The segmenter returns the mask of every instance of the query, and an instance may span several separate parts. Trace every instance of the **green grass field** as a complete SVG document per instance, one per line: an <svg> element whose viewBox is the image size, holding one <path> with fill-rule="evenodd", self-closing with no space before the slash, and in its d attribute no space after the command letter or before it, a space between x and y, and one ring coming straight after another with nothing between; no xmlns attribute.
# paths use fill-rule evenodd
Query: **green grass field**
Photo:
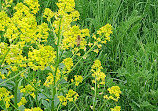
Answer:
<svg viewBox="0 0 158 111"><path fill-rule="evenodd" d="M28 67L20 67L15 64L9 64L6 59L7 55L3 56L3 47L0 45L0 70L1 74L5 74L9 73L9 67L15 65L18 67L18 71L12 71L11 75L10 75L4 79L0 75L0 88L4 87L15 97L9 100L10 107L6 108L5 98L1 96L3 92L0 89L0 110L11 111L15 111L19 110L22 111L27 108L39 107L45 111L79 111L110 111L110 108L117 106L121 106L121 111L158 111L158 0L75 0L75 8L80 14L80 19L70 24L80 26L80 29L88 28L91 35L99 30L99 28L107 24L112 24L112 33L110 36L110 40L100 48L98 54L92 51L87 54L82 50L80 50L81 56L73 56L72 52L73 48L69 50L63 50L59 48L60 44L55 44L55 36L53 30L49 31L47 42L38 42L41 44L52 46L57 53L55 59L55 74L64 67L62 60L69 57L74 57L72 62L76 65L71 72L67 72L67 78L69 82L76 75L81 75L83 78L83 82L76 86L70 82L69 84L62 78L60 82L56 83L49 88L43 86L50 71L50 67L46 67L45 70L33 70ZM38 12L36 15L36 19L38 26L44 22L48 23L48 27L52 27L43 16L45 8L49 8L55 12L59 9L58 8L55 3L59 0L39 0L40 7ZM104 86L99 88L92 83L93 78L91 68L96 59L99 59L103 68L102 71L106 76ZM66 106L62 105L58 98L59 95L67 94L68 89L73 89L79 96L76 102L68 102ZM107 89L113 86L120 86L121 94L118 102L111 100L105 100L103 96L108 93ZM19 86L27 86L25 85L30 84L34 90L35 97L20 92ZM9 45L14 44L13 40L12 44L7 37L5 37L5 31L1 31L2 18L0 13L0 43L5 42ZM30 48L38 49L36 41L34 44L28 43L23 48L23 56L28 57L28 52L34 50ZM27 103L19 107L18 106L21 97L26 97ZM5 11L11 19L15 10L9 8ZM16 6L16 4L24 0L13 0L12 7ZM90 35L86 40L93 43L94 41ZM20 72L27 70L27 74L20 76ZM0 10L2 11L3 0L0 1ZM60 31L56 34L60 43ZM41 86L38 86L39 79L41 82ZM40 110L32 110L25 111L41 111ZM85 54L87 58L81 57ZM93 92L92 87L96 88ZM87 50L92 48L87 47ZM52 22L53 24L54 19L53 17ZM53 78L56 79L57 75ZM16 42L19 38L15 40ZM120 110L112 110L116 111Z"/></svg>

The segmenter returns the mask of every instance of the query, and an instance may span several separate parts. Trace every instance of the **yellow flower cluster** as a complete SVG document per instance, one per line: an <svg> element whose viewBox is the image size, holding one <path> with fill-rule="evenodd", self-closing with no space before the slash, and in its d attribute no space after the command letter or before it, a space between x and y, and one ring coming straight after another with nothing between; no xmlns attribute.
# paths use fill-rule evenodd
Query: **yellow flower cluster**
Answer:
<svg viewBox="0 0 158 111"><path fill-rule="evenodd" d="M9 47L7 43L1 42L0 45L0 59L2 60L2 59L6 53L7 53L7 54L4 60L6 63L10 65L10 64L14 63L18 63L20 67L26 67L26 64L22 64L22 62L27 60L25 56L24 58L22 55L22 50L24 43L25 42L19 42L15 45L11 44ZM8 50L8 54L7 52ZM0 61L1 63L2 61Z"/></svg>
<svg viewBox="0 0 158 111"><path fill-rule="evenodd" d="M26 97L22 97L19 103L17 103L18 107L22 106L20 105L25 105L27 102L25 98Z"/></svg>
<svg viewBox="0 0 158 111"><path fill-rule="evenodd" d="M70 101L76 101L78 97L79 96L77 92L76 92L71 89L68 91L68 94L66 94L66 99Z"/></svg>
<svg viewBox="0 0 158 111"><path fill-rule="evenodd" d="M10 104L9 103L10 101L13 97L14 96L9 94L11 93L5 88L3 87L1 88L0 89L0 103L3 103L4 101L5 105L6 106L4 107L9 108ZM2 102L2 101L3 101L3 102Z"/></svg>
<svg viewBox="0 0 158 111"><path fill-rule="evenodd" d="M48 22L52 21L51 20L52 17L53 19L54 14L55 13L50 10L52 9L46 8L45 9L45 10L43 14L43 17L47 19Z"/></svg>
<svg viewBox="0 0 158 111"><path fill-rule="evenodd" d="M3 10L5 10L9 7L11 7L11 5L13 2L13 0L5 0L3 4L2 2L2 6Z"/></svg>
<svg viewBox="0 0 158 111"><path fill-rule="evenodd" d="M0 38L4 37L4 40L9 40L6 42L0 42L0 64L2 61L3 65L12 65L7 69L10 69L7 76L9 76L11 72L19 71L23 68L20 67L30 67L35 71L39 69L43 70L47 67L50 66L53 72L48 73L48 77L43 85L48 87L53 84L55 86L54 82L58 82L62 76L57 63L57 68L50 65L54 65L56 56L56 52L52 46L40 45L46 43L49 34L48 31L50 30L47 23L38 24L36 19L36 15L39 11L39 7L38 0L24 0L24 3L19 3L13 8L14 10L12 16L8 17L7 13L5 12L8 7L11 7L12 0L5 0L2 6L2 10L0 13L0 31L2 31L2 35ZM82 49L86 50L87 42L85 38L90 35L88 29L80 29L80 27L76 25L72 26L72 24L78 20L80 15L78 11L75 8L75 0L59 0L56 4L58 7L58 11L56 12L51 11L49 8L46 8L43 14L43 17L46 18L49 23L51 23L51 20L54 16L54 21L52 24L52 29L54 32L56 45L58 40L60 42L58 47L60 47L59 50L57 48L57 52L62 52L60 49L64 50L71 49L72 53L77 53L76 55L80 56L79 50ZM93 42L100 49L102 45L98 43L106 43L107 40L110 40L110 35L112 32L112 27L109 23L99 29L97 32L98 36L94 35L93 38L99 42ZM96 79L91 82L95 83L98 82L98 88L100 84L105 84L105 79L106 75L100 71L103 69L99 60L95 60L91 72L93 73L92 76ZM67 96L58 96L61 103L66 106L68 101L76 101L78 97L78 93L70 89L66 95ZM6 88L0 88L0 101L4 101L7 109L10 105L9 102L13 97L10 93ZM35 99L35 88L29 84L25 86L22 86L19 91L25 95L30 95ZM66 58L62 62L65 66L65 70L64 68L62 74L68 73L72 70L73 64L73 58ZM115 96L116 98L112 98L113 96L107 96L108 99L112 99L117 101L120 95L121 91L117 87L113 87L108 89L109 93ZM74 78L75 85L77 86L83 81L83 77L79 75L75 75ZM19 106L27 104L25 97L22 97L20 101L17 105ZM42 109L38 107L34 108L24 110L26 111L42 111ZM6 76L0 72L0 76L2 79L6 79ZM37 82L38 86L41 84L35 80L34 80L33 84ZM100 51L96 48L94 51L97 53ZM27 49L26 54L24 54L24 49ZM89 43L89 47L93 45L92 43ZM25 76L22 72L21 77ZM113 109L118 109L117 107Z"/></svg>
<svg viewBox="0 0 158 111"><path fill-rule="evenodd" d="M66 106L67 105L67 101L68 99L71 103L71 101L76 101L78 97L79 96L77 92L76 92L71 89L68 91L68 94L66 94L66 97L62 96L58 96L59 100L62 104L62 105Z"/></svg>
<svg viewBox="0 0 158 111"><path fill-rule="evenodd" d="M5 75L1 73L1 70L0 72L0 76L2 79L6 79Z"/></svg>
<svg viewBox="0 0 158 111"><path fill-rule="evenodd" d="M27 64L34 70L40 69L44 70L45 67L49 66L50 63L54 63L54 59L56 56L56 52L55 54L54 48L50 47L52 46L47 46L39 45L39 50L35 49L33 51L29 51L28 56L28 60L31 61Z"/></svg>
<svg viewBox="0 0 158 111"><path fill-rule="evenodd" d="M4 11L1 11L0 14L0 31L5 31L5 27L9 24L10 19Z"/></svg>
<svg viewBox="0 0 158 111"><path fill-rule="evenodd" d="M20 92L22 93L31 95L34 99L35 98L35 94L34 93L35 89L29 84L27 85L23 88L20 88ZM22 85L22 87L23 87L23 86Z"/></svg>
<svg viewBox="0 0 158 111"><path fill-rule="evenodd" d="M105 79L106 75L102 72L101 73L101 69L103 69L103 66L102 68L100 60L95 60L93 65L92 66L91 72L93 72L92 75L92 77L96 78L96 81L100 83L98 84L100 84L104 85L105 83ZM95 80L92 80L93 83L95 83ZM99 88L99 85L98 86Z"/></svg>
<svg viewBox="0 0 158 111"><path fill-rule="evenodd" d="M118 101L118 99L120 98L120 94L121 94L120 87L119 86L112 86L111 88L108 88L108 91L109 91L110 95L109 97L106 95L104 96L105 99L108 99L108 100L111 99L115 101ZM112 96L115 96L115 97ZM116 98L115 98L116 97Z"/></svg>
<svg viewBox="0 0 158 111"><path fill-rule="evenodd" d="M63 71L63 73L69 73L70 72L73 65L73 61L72 58L67 58L63 60L62 63L66 66L64 67L68 70L67 71Z"/></svg>
<svg viewBox="0 0 158 111"><path fill-rule="evenodd" d="M81 83L82 83L83 77L79 75L75 75L74 78L75 76L75 85L78 86L80 82ZM71 78L71 82L74 82L73 78L72 80Z"/></svg>
<svg viewBox="0 0 158 111"><path fill-rule="evenodd" d="M50 20L54 15L55 20L52 25L54 28L56 35L58 35L59 31L59 29L62 33L63 37L62 41L61 48L65 50L71 48L77 47L80 46L80 49L85 49L86 43L86 41L84 37L89 36L89 31L88 29L84 29L80 30L79 26L71 26L71 23L78 20L80 15L78 11L76 10L75 9L75 1L73 0L58 0L58 3L55 4L59 7L57 8L59 8L57 12L53 12L49 9L45 9L44 16L46 19L47 17L47 21L51 21ZM55 39L57 44L58 39L57 36ZM79 41L77 41L77 37L79 36Z"/></svg>
<svg viewBox="0 0 158 111"><path fill-rule="evenodd" d="M35 14L39 11L39 6L41 5L38 4L38 0L24 0L24 4L25 2L29 7L30 8L32 13Z"/></svg>
<svg viewBox="0 0 158 111"><path fill-rule="evenodd" d="M85 49L86 43L86 41L84 37L89 36L89 30L88 29L84 29L80 30L79 27L80 26L73 26L68 30L63 32L64 39L62 39L62 48L65 49L69 49L70 47L73 48L76 46L80 46L80 49Z"/></svg>
<svg viewBox="0 0 158 111"><path fill-rule="evenodd" d="M67 99L63 96L58 96L59 100L62 104L62 105L66 106L67 104Z"/></svg>
<svg viewBox="0 0 158 111"><path fill-rule="evenodd" d="M71 12L74 11L75 5L75 4L74 0L58 0L58 4L57 2L56 4L60 10L63 10L67 12Z"/></svg>
<svg viewBox="0 0 158 111"><path fill-rule="evenodd" d="M54 75L52 73L48 73L48 77L46 79L45 83L43 85L47 87L51 87L49 86L53 84L54 86ZM59 73L61 73L58 67L57 70L57 71L55 75L55 83L56 83L60 80L61 74ZM50 67L53 73L54 72L55 74L55 67L54 67L51 65Z"/></svg>
<svg viewBox="0 0 158 111"><path fill-rule="evenodd" d="M100 28L97 32L97 34L99 34L101 36L105 36L106 38L105 37L104 41L108 40L109 42L110 38L111 37L109 37L111 33L112 35L112 28L111 24L106 24L106 25ZM107 42L102 42L105 43Z"/></svg>
<svg viewBox="0 0 158 111"><path fill-rule="evenodd" d="M80 15L79 12L74 9L75 8L75 4L74 0L58 0L58 3L55 4L57 5L59 9L58 8L58 12L55 13L55 19L56 19L53 24L53 27L55 27L55 32L58 33L59 27L60 27L63 31L63 32L68 31L68 30L71 26L71 22L76 21L78 20ZM61 28L60 26L60 22L61 24ZM61 19L62 17L62 21Z"/></svg>
<svg viewBox="0 0 158 111"><path fill-rule="evenodd" d="M52 73L48 73L49 76L47 77L45 83L43 85L47 87L50 87L50 85L54 84L54 77ZM59 81L61 76L60 73L57 73L55 79L56 79L55 82L58 82L58 79ZM58 69L58 71L59 71L59 70Z"/></svg>
<svg viewBox="0 0 158 111"><path fill-rule="evenodd" d="M11 44L9 47L10 50L9 51L5 59L5 61L9 64L13 63L17 63L21 66L19 67L26 67L26 64L21 64L22 62L27 60L26 57L23 57L22 54L23 49L22 49L25 43L26 42L19 42L15 45Z"/></svg>
<svg viewBox="0 0 158 111"><path fill-rule="evenodd" d="M48 87L53 84L54 80L54 77L52 73L48 73L49 76L47 77L45 83L43 85Z"/></svg>
<svg viewBox="0 0 158 111"><path fill-rule="evenodd" d="M36 41L40 42L42 41L46 41L48 36L48 31L49 29L47 24L45 23L40 24L42 25L37 25L36 18L31 12L30 14L29 8L25 5L23 3L19 3L13 8L17 11L12 15L14 16L7 21L12 21L10 22L5 26L7 26L6 33L5 32L4 37L8 38L10 42L11 42L19 36L22 41L35 43ZM2 20L4 21L3 18ZM31 1L33 0L29 0ZM1 19L0 21L1 23ZM34 6L34 3L33 4Z"/></svg>
<svg viewBox="0 0 158 111"><path fill-rule="evenodd" d="M117 107L111 108L111 111L120 111L121 109L121 107L119 106L115 106Z"/></svg>
<svg viewBox="0 0 158 111"><path fill-rule="evenodd" d="M52 62L52 59L56 58L55 57L55 53L56 52L51 51L54 49L50 46L45 46L47 47L42 46L38 46L42 49L36 50L38 49L33 49L36 51L30 51L30 55L27 59L27 57L23 55L23 51L24 47L32 44L35 43L38 45L42 42L46 42L48 37L48 30L49 32L48 24L44 23L37 25L36 16L34 15L38 12L39 8L38 0L24 0L24 3L18 3L14 8L15 11L14 12L12 17L8 17L8 16L5 11L4 7L2 7L2 11L0 13L0 31L2 31L4 32L2 36L5 38L3 39L8 39L9 41L9 43L1 42L0 44L0 62L2 62L8 64L8 65L13 64L18 64L17 68L18 67L25 67L27 66L26 61L30 60L29 66L34 66L34 70L37 70L38 68L45 69L43 68L49 65L45 63L49 61ZM39 58L35 57L36 59L38 61L35 61L35 59L33 59L33 56L42 56L41 54L37 55L34 53L38 52L38 53L42 50L48 50L41 52L48 54L47 58L49 59L44 62ZM12 0L6 0L4 4L5 5L10 4L14 1ZM11 66L12 71L14 71L15 67L14 68L14 69ZM36 62L36 64L35 66L32 62ZM50 53L46 52L49 50L52 50L48 52ZM1 61L3 59L4 57L4 61ZM52 53L52 52L53 52L53 56ZM32 57L31 55L32 53ZM5 56L6 54L6 58ZM36 66L37 64L37 68Z"/></svg>
<svg viewBox="0 0 158 111"><path fill-rule="evenodd" d="M34 107L36 108L26 109L23 111L44 111L39 107Z"/></svg>
<svg viewBox="0 0 158 111"><path fill-rule="evenodd" d="M97 47L97 49L92 50L98 54L99 50L102 46L102 44L106 44L108 40L109 42L110 40L110 34L112 34L112 28L111 24L106 24L106 25L100 28L97 32L98 35L93 34L92 38L96 41L94 43L90 43L89 41L88 46L91 47L92 45L96 45Z"/></svg>

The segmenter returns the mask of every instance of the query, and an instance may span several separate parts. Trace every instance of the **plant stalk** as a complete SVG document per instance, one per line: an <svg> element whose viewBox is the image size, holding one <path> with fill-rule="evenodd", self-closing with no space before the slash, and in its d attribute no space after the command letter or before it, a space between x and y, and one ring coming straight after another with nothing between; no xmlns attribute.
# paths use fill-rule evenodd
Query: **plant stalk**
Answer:
<svg viewBox="0 0 158 111"><path fill-rule="evenodd" d="M14 105L17 109L18 108L17 103L17 97L18 85L18 77L15 78L15 83L14 96Z"/></svg>
<svg viewBox="0 0 158 111"><path fill-rule="evenodd" d="M96 77L95 75L95 91L93 104L93 111L95 111L96 99L96 94L97 90L96 87L97 89Z"/></svg>
<svg viewBox="0 0 158 111"><path fill-rule="evenodd" d="M56 87L54 87L56 83L56 79L57 71L59 66L60 60L60 47L62 35L61 32L61 25L62 17L60 20L58 34L57 35L58 39L57 44L56 59L57 57L55 70L54 77L54 82L51 88L52 96L52 102L51 106L52 104L52 109L50 110L55 111L54 100L54 98L56 94Z"/></svg>

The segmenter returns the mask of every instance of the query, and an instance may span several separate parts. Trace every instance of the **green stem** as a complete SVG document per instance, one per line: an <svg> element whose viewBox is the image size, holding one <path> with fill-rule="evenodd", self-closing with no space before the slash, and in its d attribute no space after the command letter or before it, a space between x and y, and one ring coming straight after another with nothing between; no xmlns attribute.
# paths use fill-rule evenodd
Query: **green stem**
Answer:
<svg viewBox="0 0 158 111"><path fill-rule="evenodd" d="M10 50L10 48L8 48L7 51L3 57L0 64L0 69L1 67L1 66L3 63L6 57Z"/></svg>
<svg viewBox="0 0 158 111"><path fill-rule="evenodd" d="M99 110L100 111L102 111L103 107L106 105L107 101L108 100L106 100ZM105 110L106 110L106 109L105 108Z"/></svg>
<svg viewBox="0 0 158 111"><path fill-rule="evenodd" d="M0 69L1 67L1 66L3 63L6 57L10 50L10 48L7 48L7 51L3 57L1 62L0 65ZM17 42L19 38L18 36L13 43L14 46Z"/></svg>
<svg viewBox="0 0 158 111"><path fill-rule="evenodd" d="M51 106L52 104L52 109L50 110L55 111L54 103L54 99L56 92L56 87L55 89L54 85L52 85L52 90L51 88L52 96L52 101Z"/></svg>
<svg viewBox="0 0 158 111"><path fill-rule="evenodd" d="M2 1L0 0L0 12L2 9Z"/></svg>
<svg viewBox="0 0 158 111"><path fill-rule="evenodd" d="M81 59L80 57L80 59L73 67L71 71L76 67L85 56L87 56L88 53L91 52L96 45L93 45L82 57ZM68 74L71 72L67 73Z"/></svg>
<svg viewBox="0 0 158 111"><path fill-rule="evenodd" d="M5 106L5 111L9 111L8 110L6 107L6 103L4 99L2 98L3 101Z"/></svg>
<svg viewBox="0 0 158 111"><path fill-rule="evenodd" d="M36 87L28 80L24 77L23 77L31 86L40 92L44 95L49 99L51 100L51 98L45 94L45 93L41 91Z"/></svg>
<svg viewBox="0 0 158 111"><path fill-rule="evenodd" d="M38 91L36 89L35 94L36 104L37 108L39 106L38 101L38 97L37 99L38 95Z"/></svg>
<svg viewBox="0 0 158 111"><path fill-rule="evenodd" d="M69 72L64 76L66 76L77 66L84 57L85 56L90 52L91 52L96 45L95 43L82 57L81 59L80 57L80 59L73 67L70 72ZM54 87L55 87L60 83L63 78L64 77L62 77Z"/></svg>
<svg viewBox="0 0 158 111"><path fill-rule="evenodd" d="M97 89L96 84L97 86L96 79L96 75L95 77L95 91L93 104L93 111L95 111L96 99L96 94L97 90L96 87Z"/></svg>
<svg viewBox="0 0 158 111"><path fill-rule="evenodd" d="M18 111L21 111L19 109L10 102L8 103Z"/></svg>
<svg viewBox="0 0 158 111"><path fill-rule="evenodd" d="M37 97L38 91L36 89L35 94L35 101L38 108L38 102ZM36 80L35 70L34 72L33 70L33 80ZM35 86L36 87L37 87L36 83Z"/></svg>
<svg viewBox="0 0 158 111"><path fill-rule="evenodd" d="M0 85L1 85L15 78L21 74L22 73L28 70L29 68L26 69L20 72L14 76L0 83Z"/></svg>
<svg viewBox="0 0 158 111"><path fill-rule="evenodd" d="M76 103L75 102L74 100L73 102L75 105L78 111L80 111L80 110Z"/></svg>
<svg viewBox="0 0 158 111"><path fill-rule="evenodd" d="M61 101L58 106L57 111L59 111L60 105L61 107Z"/></svg>
<svg viewBox="0 0 158 111"><path fill-rule="evenodd" d="M17 109L18 108L17 103L17 96L18 84L18 78L16 76L15 80L15 84L14 95L14 105Z"/></svg>
<svg viewBox="0 0 158 111"><path fill-rule="evenodd" d="M54 87L56 83L56 76L60 61L60 47L62 35L61 32L61 25L62 17L60 20L58 34L57 35L58 39L57 44L56 59L57 57L56 63L54 77L54 83L51 88L52 96L52 105L51 103L52 107L52 111L55 111L54 102L54 98L56 94L56 87Z"/></svg>
<svg viewBox="0 0 158 111"><path fill-rule="evenodd" d="M0 68L10 67L8 66L14 66L27 63L31 61L26 61L25 62L17 63L8 65L4 65Z"/></svg>

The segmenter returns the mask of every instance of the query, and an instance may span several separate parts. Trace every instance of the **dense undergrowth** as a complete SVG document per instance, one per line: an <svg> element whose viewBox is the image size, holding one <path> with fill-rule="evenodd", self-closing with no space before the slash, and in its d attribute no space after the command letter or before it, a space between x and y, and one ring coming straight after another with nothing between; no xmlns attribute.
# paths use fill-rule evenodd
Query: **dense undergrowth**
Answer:
<svg viewBox="0 0 158 111"><path fill-rule="evenodd" d="M76 0L74 5L73 0L39 0L39 8L37 0L16 0L8 6L1 0L0 7L0 38L0 63L1 67L0 92L0 110L38 110L36 111L45 110L67 110L77 111L75 110L88 111L92 110L101 111L109 111L107 110L119 111L121 106L121 111L157 111L158 99L158 74L157 69L158 65L157 61L158 51L158 0ZM56 5L57 2L61 3Z"/></svg>

